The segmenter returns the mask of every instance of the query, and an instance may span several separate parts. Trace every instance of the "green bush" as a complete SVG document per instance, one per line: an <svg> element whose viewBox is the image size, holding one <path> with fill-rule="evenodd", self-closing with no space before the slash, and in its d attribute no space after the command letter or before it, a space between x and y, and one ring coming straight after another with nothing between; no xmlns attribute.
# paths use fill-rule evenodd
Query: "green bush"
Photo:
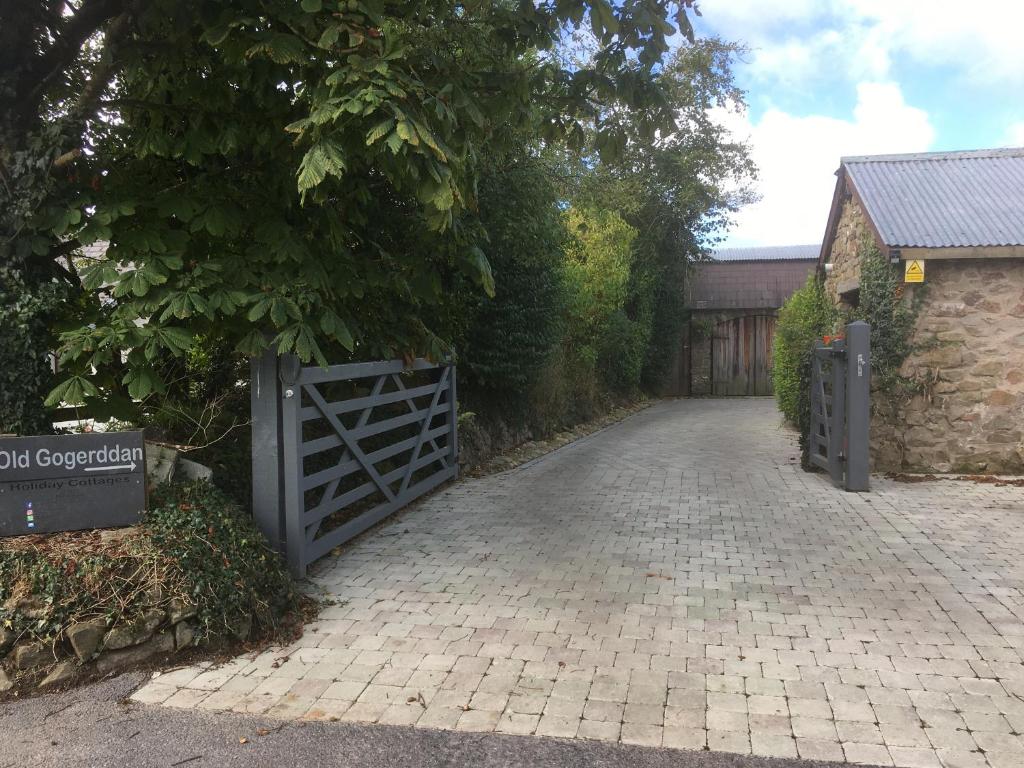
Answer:
<svg viewBox="0 0 1024 768"><path fill-rule="evenodd" d="M807 442L810 426L810 382L813 342L832 330L838 315L828 298L821 283L811 274L804 286L790 297L780 310L774 342L773 382L776 399L785 418L799 430L802 449L806 458Z"/></svg>
<svg viewBox="0 0 1024 768"><path fill-rule="evenodd" d="M476 302L464 343L457 350L467 376L467 386L478 389L519 412L526 406L530 389L564 334L565 295L563 266L566 231L557 203L557 194L548 173L539 160L526 156L510 166L487 174L480 186L480 217L489 239L486 251L496 281L494 298L480 298L478 290L471 291Z"/></svg>
<svg viewBox="0 0 1024 768"><path fill-rule="evenodd" d="M639 388L641 375L644 365L647 347L646 331L643 325L628 318L624 312L618 311L607 318L602 325L597 342L597 365L602 382L613 393L620 395L634 395Z"/></svg>
<svg viewBox="0 0 1024 768"><path fill-rule="evenodd" d="M258 626L272 627L279 616L296 602L296 595L282 558L270 548L250 516L220 490L204 480L189 483L171 485L154 492L150 510L145 517L142 529L158 553L176 570L182 587L197 608L200 634L215 635L231 629L241 620L251 615Z"/></svg>
<svg viewBox="0 0 1024 768"><path fill-rule="evenodd" d="M117 533L96 531L13 538L0 544L0 626L12 631L16 638L58 645L72 623L103 618L109 627L138 625L148 611L180 605L195 607L195 640L200 641L230 636L251 617L256 628L271 631L288 611L299 606L299 600L279 555L271 550L247 514L207 482L162 486L151 497L152 506L140 526Z"/></svg>
<svg viewBox="0 0 1024 768"><path fill-rule="evenodd" d="M43 350L53 347L53 336L50 325L57 306L66 299L67 292L56 282L39 284L31 288L20 272L12 269L0 268L0 371L0 434L9 433L27 435L52 432L53 428L42 404L53 383L52 370L47 356Z"/></svg>

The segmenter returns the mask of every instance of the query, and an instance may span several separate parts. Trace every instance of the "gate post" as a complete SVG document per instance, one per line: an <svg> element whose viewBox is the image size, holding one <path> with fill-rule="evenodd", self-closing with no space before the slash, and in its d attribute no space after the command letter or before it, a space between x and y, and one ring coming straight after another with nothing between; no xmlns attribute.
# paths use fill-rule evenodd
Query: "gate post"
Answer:
<svg viewBox="0 0 1024 768"><path fill-rule="evenodd" d="M829 417L830 426L829 430L828 461L829 473L836 486L842 482L844 467L843 447L846 421L845 366L845 342L839 339L832 342L830 371L831 385Z"/></svg>
<svg viewBox="0 0 1024 768"><path fill-rule="evenodd" d="M273 548L284 553L284 520L280 474L280 435L281 425L280 402L280 384L278 374L278 358L275 349L267 349L260 358L251 358L251 429L252 509L255 522Z"/></svg>
<svg viewBox="0 0 1024 768"><path fill-rule="evenodd" d="M847 363L846 368L847 424L846 475L846 490L851 491L869 491L869 433L870 411L870 325L862 321L855 321L846 326Z"/></svg>
<svg viewBox="0 0 1024 768"><path fill-rule="evenodd" d="M303 440L301 411L302 387L300 382L301 364L296 355L285 355L280 359L279 374L281 391L279 401L281 405L283 461L281 467L283 478L282 488L285 542L288 565L293 576L300 579L306 574L304 513L302 479L303 460L301 450Z"/></svg>

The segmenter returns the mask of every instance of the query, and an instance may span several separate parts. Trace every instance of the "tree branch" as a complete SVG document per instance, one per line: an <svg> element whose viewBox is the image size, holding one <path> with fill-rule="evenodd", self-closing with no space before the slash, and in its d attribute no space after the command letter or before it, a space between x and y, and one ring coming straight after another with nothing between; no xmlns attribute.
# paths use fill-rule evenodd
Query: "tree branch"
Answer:
<svg viewBox="0 0 1024 768"><path fill-rule="evenodd" d="M113 49L128 29L130 19L135 3L128 3L122 12L111 22L104 36L104 47L98 63L78 99L77 106L79 113L86 111L99 96L107 85L115 66L115 57L113 53Z"/></svg>
<svg viewBox="0 0 1024 768"><path fill-rule="evenodd" d="M76 159L82 154L82 150L79 148L75 148L57 157L52 164L52 170L56 171L68 165Z"/></svg>
<svg viewBox="0 0 1024 768"><path fill-rule="evenodd" d="M81 7L66 23L54 43L32 66L19 90L24 104L23 110L33 113L49 85L66 70L78 55L84 42L98 32L105 23L124 11L126 0L83 0Z"/></svg>

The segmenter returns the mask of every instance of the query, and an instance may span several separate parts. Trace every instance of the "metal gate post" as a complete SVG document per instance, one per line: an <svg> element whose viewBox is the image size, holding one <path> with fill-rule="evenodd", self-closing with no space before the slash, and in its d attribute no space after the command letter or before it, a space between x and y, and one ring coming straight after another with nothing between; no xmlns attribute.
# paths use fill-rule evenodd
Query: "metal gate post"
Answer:
<svg viewBox="0 0 1024 768"><path fill-rule="evenodd" d="M829 434L828 455L829 473L834 483L838 485L843 482L843 440L845 432L846 407L845 384L845 344L843 340L834 340L831 345L831 363L830 367L831 389L831 407L829 413L830 425Z"/></svg>
<svg viewBox="0 0 1024 768"><path fill-rule="evenodd" d="M251 358L251 429L252 509L255 522L266 537L271 547L279 551L284 552L284 519L280 478L280 384L278 374L278 357L274 349L267 349L260 358Z"/></svg>
<svg viewBox="0 0 1024 768"><path fill-rule="evenodd" d="M846 325L846 347L847 351L846 370L847 439L846 458L846 479L845 486L848 491L869 491L869 433L870 411L870 325L862 321L856 321Z"/></svg>
<svg viewBox="0 0 1024 768"><path fill-rule="evenodd" d="M280 358L279 372L281 387L282 448L283 452L281 470L283 477L283 510L285 522L285 547L289 569L295 578L305 578L306 564L304 555L305 533L302 517L304 512L302 480L302 421L301 414L302 388L298 381L301 366L297 356L285 355Z"/></svg>

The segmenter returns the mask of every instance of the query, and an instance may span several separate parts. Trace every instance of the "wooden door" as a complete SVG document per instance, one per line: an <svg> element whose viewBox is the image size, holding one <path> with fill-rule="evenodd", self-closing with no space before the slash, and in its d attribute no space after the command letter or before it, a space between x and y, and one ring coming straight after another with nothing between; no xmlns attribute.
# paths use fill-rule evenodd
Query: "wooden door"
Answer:
<svg viewBox="0 0 1024 768"><path fill-rule="evenodd" d="M756 395L772 395L773 340L776 318L768 315L753 315L734 318L717 324L714 331L712 343L712 393L717 396Z"/></svg>

